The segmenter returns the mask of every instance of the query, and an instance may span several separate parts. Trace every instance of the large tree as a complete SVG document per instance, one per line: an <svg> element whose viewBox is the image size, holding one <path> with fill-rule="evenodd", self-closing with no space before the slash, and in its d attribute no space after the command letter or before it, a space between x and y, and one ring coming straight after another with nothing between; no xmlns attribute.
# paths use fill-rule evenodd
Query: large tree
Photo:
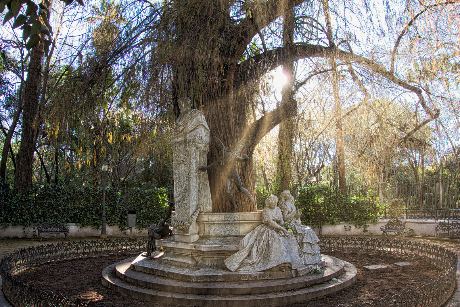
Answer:
<svg viewBox="0 0 460 307"><path fill-rule="evenodd" d="M146 29L151 30L152 44L145 50L152 50L152 72L160 71L159 66L171 75L171 81L163 86L171 90L172 101L176 115L180 113L178 100L189 99L192 106L204 112L211 131L211 142L207 165L201 169L208 172L213 203L213 212L254 211L256 204L253 197L254 179L252 155L256 146L265 134L284 120L296 114L295 99L287 99L273 110L255 118L251 115L250 108L254 86L266 73L280 65L284 65L300 59L331 58L339 65L347 64L379 76L408 91L412 92L427 114L422 126L438 116L438 111L431 108L426 100L426 91L415 82L409 82L396 72L395 61L398 57L398 47L414 21L410 21L397 38L390 65L386 67L372 57L355 54L346 42L348 37L333 38L327 42L326 27L320 4L303 0L269 0L259 1L227 0L213 1L191 0L172 0L163 2L159 18L146 25ZM294 38L294 43L280 46L272 43L277 38L272 36L262 48L253 48L257 36L262 38L264 29L275 23L290 9L300 10L301 5L305 13L299 24L309 23L312 35ZM408 137L421 127L407 133ZM336 23L342 19L333 18ZM1 0L0 3L12 1ZM126 45L133 41L127 40Z"/></svg>
<svg viewBox="0 0 460 307"><path fill-rule="evenodd" d="M30 188L32 184L32 171L35 147L39 124L38 120L40 96L43 77L42 70L42 63L45 53L45 44L44 39L39 38L37 44L32 48L27 73L27 78L24 85L24 94L21 95L22 99L21 105L23 109L22 123L21 142L17 159L17 164L15 172L15 188L19 191L23 192ZM51 5L51 1L47 0L41 1L41 18L48 20L43 23L49 23L49 12ZM38 35L44 36L42 33Z"/></svg>
<svg viewBox="0 0 460 307"><path fill-rule="evenodd" d="M431 119L437 117L437 111L432 111L426 104L422 89L399 78L393 72L374 60L355 54L350 50L340 48L333 44L311 44L307 42L296 43L290 46L267 49L260 53L247 56L246 49L256 35L285 12L287 7L299 5L305 1L278 1L274 0L241 2L241 7L235 6L233 1L209 1L190 0L186 1L172 1L165 14L171 23L167 29L173 30L171 38L173 51L168 61L172 65L174 94L175 101L182 98L191 98L192 107L200 109L204 112L211 131L211 142L207 169L210 182L213 204L213 210L217 212L250 211L256 208L251 195L254 185L252 154L257 144L264 135L286 118L295 114L295 100L289 100L253 122L249 122L249 102L239 98L240 92L244 91L267 72L283 64L303 58L326 57L360 65L377 74L416 94ZM232 17L236 10L243 10L238 19Z"/></svg>

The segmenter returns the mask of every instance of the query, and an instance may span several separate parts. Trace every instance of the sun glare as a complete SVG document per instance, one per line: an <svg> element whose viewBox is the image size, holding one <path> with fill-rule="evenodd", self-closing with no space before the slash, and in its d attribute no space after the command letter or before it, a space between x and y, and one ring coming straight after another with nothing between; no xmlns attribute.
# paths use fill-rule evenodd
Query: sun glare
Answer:
<svg viewBox="0 0 460 307"><path fill-rule="evenodd" d="M279 67L278 67L272 72L273 88L277 96L281 94L282 89L286 86L288 82L288 78L280 65Z"/></svg>

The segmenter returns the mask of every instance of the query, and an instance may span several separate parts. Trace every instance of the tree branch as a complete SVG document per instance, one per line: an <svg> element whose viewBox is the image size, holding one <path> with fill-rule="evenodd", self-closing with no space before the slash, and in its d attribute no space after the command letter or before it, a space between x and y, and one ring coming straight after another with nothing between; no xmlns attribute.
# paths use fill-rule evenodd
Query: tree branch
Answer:
<svg viewBox="0 0 460 307"><path fill-rule="evenodd" d="M292 116L296 114L296 102L293 98L287 102L282 104L272 111L268 112L249 126L248 131L245 136L243 140L244 148L247 148L247 152L250 156L252 154L256 146L265 135L284 120L286 118Z"/></svg>
<svg viewBox="0 0 460 307"><path fill-rule="evenodd" d="M430 9L440 6L451 4L454 4L460 2L457 0L453 0L444 2L440 3L437 3L430 5L427 6L422 10L411 18L411 20L405 25L403 29L400 33L397 38L391 54L390 72L393 73L394 71L395 61L397 53L397 50L403 37L408 31L409 29L417 19L419 17L424 13Z"/></svg>
<svg viewBox="0 0 460 307"><path fill-rule="evenodd" d="M238 46L235 53L237 57L242 55L245 49L255 35L256 35L264 28L277 18L281 16L286 8L282 8L285 6L293 7L300 4L306 0L301 0L286 1L278 0L268 0L266 1L255 1L247 2L246 14L247 16L241 23L237 25L234 32L235 36L238 40Z"/></svg>
<svg viewBox="0 0 460 307"><path fill-rule="evenodd" d="M432 110L428 106L420 88L401 79L393 73L389 71L382 65L374 61L363 56L358 55L351 52L345 51L333 46L328 47L303 43L299 43L289 49L281 47L273 49L247 60L239 65L237 72L237 80L234 84L238 87L281 65L288 60L297 60L305 58L320 57L328 58L333 52L336 58L348 63L356 63L381 76L399 86L412 92L417 95L419 102L424 110L432 119L436 119L439 115L439 109Z"/></svg>
<svg viewBox="0 0 460 307"><path fill-rule="evenodd" d="M309 57L325 57L325 52L332 48L317 45L303 44L299 48L299 44L295 44L290 51L283 47L272 49L246 60L238 65L236 73L235 86L237 88L246 83L259 78L263 74L285 63L291 59L296 60Z"/></svg>

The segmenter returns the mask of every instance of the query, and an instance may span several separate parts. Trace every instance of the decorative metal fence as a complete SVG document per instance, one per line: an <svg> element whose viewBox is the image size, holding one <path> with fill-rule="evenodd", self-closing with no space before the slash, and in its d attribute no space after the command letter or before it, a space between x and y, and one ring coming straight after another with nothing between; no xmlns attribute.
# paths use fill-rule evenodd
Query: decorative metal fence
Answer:
<svg viewBox="0 0 460 307"><path fill-rule="evenodd" d="M410 209L406 207L401 210L399 218L412 219L418 219L439 220L460 220L460 208L448 209ZM391 217L387 209L385 209L383 213L383 218L389 218Z"/></svg>
<svg viewBox="0 0 460 307"><path fill-rule="evenodd" d="M25 283L18 278L17 274L30 268L52 262L83 258L87 258L130 253L135 254L145 250L146 243L146 239L109 239L107 240L91 240L68 242L56 243L21 249L10 255L2 259L0 266L0 274L3 280L3 291L7 299L15 306L41 306L45 307L58 306L85 306L88 304L76 299L72 300L59 293L37 289L31 284Z"/></svg>
<svg viewBox="0 0 460 307"><path fill-rule="evenodd" d="M460 209L411 209L405 208L405 219L424 219L445 220L460 220Z"/></svg>
<svg viewBox="0 0 460 307"><path fill-rule="evenodd" d="M418 306L422 307L437 306L441 306L446 303L453 293L456 287L457 255L452 251L441 246L402 238L374 237L352 236L329 236L322 237L321 244L322 252L326 253L336 251L382 252L402 255L415 258L422 257L426 259L438 269L438 277L424 281L420 286L414 289L410 287L406 289L399 291L398 294L387 297L383 297L379 300L389 306Z"/></svg>
<svg viewBox="0 0 460 307"><path fill-rule="evenodd" d="M48 263L74 259L131 253L135 254L144 250L147 243L146 239L112 239L108 240L93 240L58 243L22 249L4 258L0 264L0 273L3 279L3 290L8 300L15 306L86 306L85 302L68 298L59 293L37 289L31 284L24 283L18 278L17 274L30 268ZM428 280L416 289L410 288L401 291L396 295L381 298L382 302L392 306L440 306L445 303L454 291L456 284L457 257L455 253L438 245L398 238L376 237L339 237L323 237L321 242L322 252L326 253L334 251L349 251L394 253L416 258L421 257L428 259L438 270L438 277Z"/></svg>

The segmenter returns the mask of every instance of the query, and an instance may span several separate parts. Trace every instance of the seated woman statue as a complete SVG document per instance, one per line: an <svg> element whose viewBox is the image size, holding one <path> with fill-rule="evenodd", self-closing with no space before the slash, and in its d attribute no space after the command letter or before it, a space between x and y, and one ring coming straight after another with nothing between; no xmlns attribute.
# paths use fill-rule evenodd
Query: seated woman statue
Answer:
<svg viewBox="0 0 460 307"><path fill-rule="evenodd" d="M265 202L266 206L262 212L262 217L263 223L255 228L244 237L240 243L240 250L226 259L225 264L228 269L232 271L243 271L256 272L268 270L283 264L289 264L291 268L296 269L304 266L298 250L298 245L295 237L281 226L284 222L280 209L277 205L278 199L275 195L270 195Z"/></svg>
<svg viewBox="0 0 460 307"><path fill-rule="evenodd" d="M319 264L321 261L320 249L318 244L319 240L315 232L310 227L303 225L300 220L300 215L294 204L295 201L289 190L285 190L280 195L280 199L279 206L282 212L283 218L288 228L291 229L296 237L303 262L306 265L312 265Z"/></svg>

